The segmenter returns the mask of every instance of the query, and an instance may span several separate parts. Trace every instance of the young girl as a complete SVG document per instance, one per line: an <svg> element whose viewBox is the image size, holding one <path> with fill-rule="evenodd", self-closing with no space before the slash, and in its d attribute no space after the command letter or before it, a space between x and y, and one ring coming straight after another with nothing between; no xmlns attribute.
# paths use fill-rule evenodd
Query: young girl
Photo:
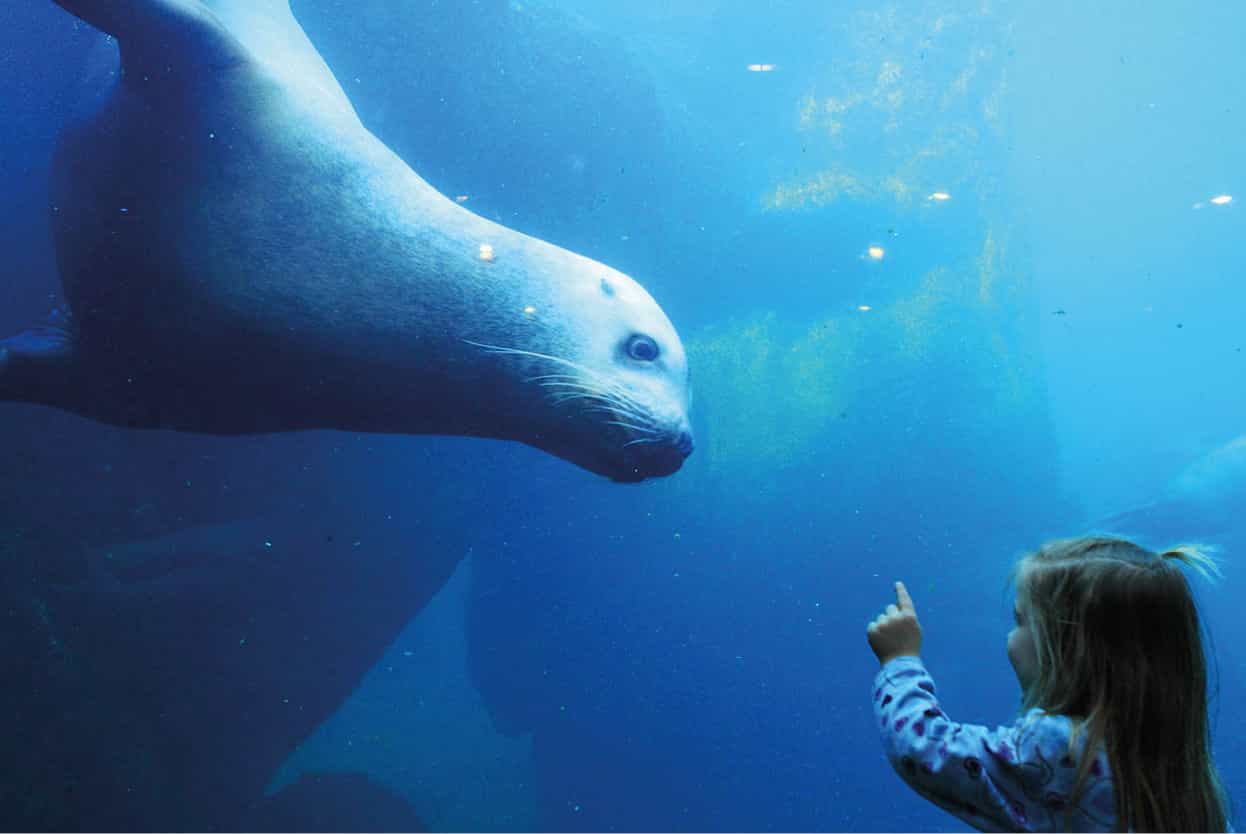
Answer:
<svg viewBox="0 0 1246 834"><path fill-rule="evenodd" d="M922 632L911 597L902 583L896 582L897 601L868 626L867 637L882 665L872 694L886 755L902 778L918 793L982 831L1226 831L1227 806L1210 752L1205 663L1198 612L1181 565L1207 576L1216 574L1215 563L1191 547L1156 554L1120 538L1090 537L1050 543L1019 561L1016 570L1016 625L1008 637L1008 653L1022 690L1023 715L1012 725L994 729L951 721L936 700L934 684L919 658Z"/></svg>

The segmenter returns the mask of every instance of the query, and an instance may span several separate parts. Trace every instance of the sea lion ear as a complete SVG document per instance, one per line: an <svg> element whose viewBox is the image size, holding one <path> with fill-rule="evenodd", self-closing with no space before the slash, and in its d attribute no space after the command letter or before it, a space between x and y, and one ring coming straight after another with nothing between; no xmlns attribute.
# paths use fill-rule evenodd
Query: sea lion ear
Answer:
<svg viewBox="0 0 1246 834"><path fill-rule="evenodd" d="M225 28L208 4L200 0L54 0L59 6L97 29L116 38L120 46L124 71L128 74L158 75L176 71L180 68L203 67L217 68L247 59L246 50Z"/></svg>

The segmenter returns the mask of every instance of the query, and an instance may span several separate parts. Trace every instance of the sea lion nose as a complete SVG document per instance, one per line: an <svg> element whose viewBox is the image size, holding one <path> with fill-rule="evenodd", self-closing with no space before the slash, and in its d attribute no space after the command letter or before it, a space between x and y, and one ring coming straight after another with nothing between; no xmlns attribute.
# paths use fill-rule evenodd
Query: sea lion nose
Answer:
<svg viewBox="0 0 1246 834"><path fill-rule="evenodd" d="M687 429L680 431L676 439L675 446L676 450L685 458L689 456L694 451L695 445L691 432Z"/></svg>
<svg viewBox="0 0 1246 834"><path fill-rule="evenodd" d="M641 480L652 477L663 477L677 472L694 449L694 443L690 429L680 429L666 434L661 441L625 447L627 466L630 480Z"/></svg>

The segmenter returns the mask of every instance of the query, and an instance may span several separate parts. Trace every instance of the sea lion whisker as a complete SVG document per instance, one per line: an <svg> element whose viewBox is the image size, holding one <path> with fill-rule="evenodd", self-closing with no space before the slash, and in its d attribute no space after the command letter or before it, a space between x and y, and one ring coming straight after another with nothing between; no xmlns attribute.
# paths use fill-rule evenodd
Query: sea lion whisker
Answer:
<svg viewBox="0 0 1246 834"><path fill-rule="evenodd" d="M550 400L556 405L561 405L572 402L579 401L585 401L596 404L598 409L613 414L617 414L617 410L609 401L591 394L560 394Z"/></svg>
<svg viewBox="0 0 1246 834"><path fill-rule="evenodd" d="M614 398L603 392L587 386L566 383L554 384L542 383L542 386L550 390L552 396L560 397L586 396L600 399L604 401L613 401Z"/></svg>
<svg viewBox="0 0 1246 834"><path fill-rule="evenodd" d="M565 365L573 369L579 373L548 373L528 377L525 381L534 381L550 387L561 385L569 387L580 387L586 390L592 390L586 379L601 386L600 391L618 402L622 410L626 410L642 417L646 409L617 382L608 379L592 369L568 359L538 352L487 344L464 339L463 341L491 352L506 355L525 356L544 359Z"/></svg>
<svg viewBox="0 0 1246 834"><path fill-rule="evenodd" d="M623 402L612 392L599 390L582 383L562 382L542 382L541 386L557 391L552 398L554 402L559 404L578 399L586 399L599 401L610 406L610 410L624 416L640 420L648 419L643 411L636 406ZM556 389L568 389L560 391Z"/></svg>
<svg viewBox="0 0 1246 834"><path fill-rule="evenodd" d="M543 382L552 380L579 381L582 377L578 374L560 373L558 374L543 374L525 378L524 382Z"/></svg>
<svg viewBox="0 0 1246 834"><path fill-rule="evenodd" d="M650 423L651 419L647 413L638 407L620 400L609 392L605 392L599 396L600 401L607 405L610 412L619 417L632 420L641 423Z"/></svg>
<svg viewBox="0 0 1246 834"><path fill-rule="evenodd" d="M591 376L600 377L595 371L571 360L539 352L515 348L511 348L463 339L465 343L481 348L489 352L505 355L522 356L543 359L564 365Z"/></svg>
<svg viewBox="0 0 1246 834"><path fill-rule="evenodd" d="M655 430L651 427L647 426L639 426L622 421L606 421L606 425L614 425L630 429L644 434L647 436L652 436L656 434Z"/></svg>
<svg viewBox="0 0 1246 834"><path fill-rule="evenodd" d="M605 414L611 417L628 417L619 413L615 407L608 405L601 405L586 409L587 413L600 413ZM606 424L612 424L634 426L636 425L632 423L616 422L609 422ZM644 424L646 420L642 419L635 422ZM651 428L642 430L649 431L654 431L654 429Z"/></svg>
<svg viewBox="0 0 1246 834"><path fill-rule="evenodd" d="M550 403L560 406L579 401L586 404L585 413L600 413L616 418L605 421L605 425L617 426L640 435L626 444L661 442L661 437L647 408L625 387L592 369L568 359L538 352L483 343L465 339L466 343L500 355L523 356L550 361L570 369L575 372L556 372L539 374L526 378L526 382L535 382L550 392Z"/></svg>
<svg viewBox="0 0 1246 834"><path fill-rule="evenodd" d="M625 388L612 381L607 383L606 390L620 401L627 404L636 411L643 412L646 410L643 405L636 400Z"/></svg>
<svg viewBox="0 0 1246 834"><path fill-rule="evenodd" d="M637 403L628 399L621 399L615 394L607 394L608 398L620 415L626 417L642 422L651 422L652 418L649 415L648 411Z"/></svg>
<svg viewBox="0 0 1246 834"><path fill-rule="evenodd" d="M624 448L626 448L634 445L643 444L657 443L661 442L661 438L657 437L641 437L629 441L623 444Z"/></svg>
<svg viewBox="0 0 1246 834"><path fill-rule="evenodd" d="M557 392L551 397L551 401L558 405L581 400L599 404L601 410L617 416L641 422L649 422L650 418L644 413L619 403L616 399L600 392L581 389Z"/></svg>
<svg viewBox="0 0 1246 834"><path fill-rule="evenodd" d="M529 381L554 380L584 380L584 374L580 373L567 373L552 373L542 374L526 378Z"/></svg>
<svg viewBox="0 0 1246 834"><path fill-rule="evenodd" d="M583 410L587 413L603 413L615 417L628 417L629 415L620 413L616 406L608 400L589 394L563 394L551 399L552 403L559 406L578 401L582 401L588 406Z"/></svg>
<svg viewBox="0 0 1246 834"><path fill-rule="evenodd" d="M634 410L643 412L643 407L627 394L618 384L591 368L568 359L539 352L490 344L463 339L465 343L482 348L486 351L503 355L522 356L543 359L563 365L578 372L574 374L543 374L530 377L528 381L539 381L543 383L549 380L564 379L588 387L586 380L605 390L613 391L614 395L628 402Z"/></svg>
<svg viewBox="0 0 1246 834"><path fill-rule="evenodd" d="M543 381L539 383L544 387L551 388L570 388L600 393L606 396L606 391L594 387L582 382L568 381Z"/></svg>

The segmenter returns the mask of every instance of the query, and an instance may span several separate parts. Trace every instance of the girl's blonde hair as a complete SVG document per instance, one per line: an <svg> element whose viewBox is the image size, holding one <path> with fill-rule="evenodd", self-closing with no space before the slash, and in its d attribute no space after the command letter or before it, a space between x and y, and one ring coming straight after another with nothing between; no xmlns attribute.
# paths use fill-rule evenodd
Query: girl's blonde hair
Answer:
<svg viewBox="0 0 1246 834"><path fill-rule="evenodd" d="M1219 575L1214 559L1192 547L1178 547L1157 554L1123 539L1096 536L1050 542L1018 563L1015 574L1018 605L1028 617L1037 656L1036 677L1023 696L1023 706L1072 717L1086 741L1070 808L1080 794L1097 751L1106 750L1114 789L1118 831L1226 831L1227 820L1225 795L1211 755L1206 666L1199 615L1182 565L1210 578ZM1069 753L1075 754L1076 734Z"/></svg>

